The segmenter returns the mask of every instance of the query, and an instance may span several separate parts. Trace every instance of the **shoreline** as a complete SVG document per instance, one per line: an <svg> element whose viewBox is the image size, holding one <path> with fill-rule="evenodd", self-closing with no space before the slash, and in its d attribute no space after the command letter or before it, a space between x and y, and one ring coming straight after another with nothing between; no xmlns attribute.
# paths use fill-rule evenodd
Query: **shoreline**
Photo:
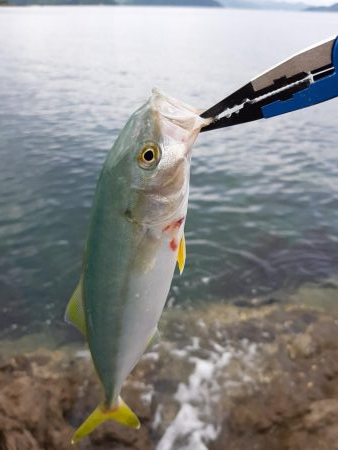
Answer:
<svg viewBox="0 0 338 450"><path fill-rule="evenodd" d="M228 450L244 450L255 444L258 450L304 449L315 450L333 448L338 437L338 340L338 317L304 306L268 306L242 309L225 305L213 305L206 310L194 311L171 311L162 324L163 340L144 356L125 383L122 396L138 415L143 425L140 431L132 431L112 422L102 426L80 444L79 449L111 449L114 444L124 450L167 450L171 449L212 450L223 450L226 441ZM47 442L50 450L71 450L70 439L73 431L96 406L100 398L100 389L87 352L75 344L55 350L38 349L34 352L2 357L0 367L0 421L3 425L0 446L5 449L44 449Z"/></svg>
<svg viewBox="0 0 338 450"><path fill-rule="evenodd" d="M227 311L227 314L222 314L222 320L225 325L234 321L238 322L242 317L258 317L274 308L285 308L294 307L314 309L320 313L338 316L338 278L330 278L319 283L305 283L294 289L283 289L270 292L265 295L253 295L249 297L236 297L229 299L208 302L196 299L195 304L179 305L172 306L169 298L162 314L159 325L163 338L170 341L176 338L170 331L170 323L182 314L189 323L189 317L196 317L196 321L200 317L208 316L214 311ZM19 324L9 322L0 335L2 346L1 354L10 357L17 352L34 352L43 341L45 349L53 351L62 348L84 349L85 345L84 337L73 326L60 319L53 321L43 322L39 325L34 323L32 327L23 327ZM12 313L12 321L14 316Z"/></svg>

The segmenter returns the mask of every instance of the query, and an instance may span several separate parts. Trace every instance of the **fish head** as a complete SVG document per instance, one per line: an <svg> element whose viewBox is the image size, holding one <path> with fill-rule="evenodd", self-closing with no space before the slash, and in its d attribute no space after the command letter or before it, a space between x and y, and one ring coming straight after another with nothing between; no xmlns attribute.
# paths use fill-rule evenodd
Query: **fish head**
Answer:
<svg viewBox="0 0 338 450"><path fill-rule="evenodd" d="M191 153L192 147L202 127L209 123L208 119L204 119L199 116L199 111L176 99L165 95L155 88L149 100L133 114L117 141L116 151L111 156L110 164L121 179L124 177L127 202L125 209L127 217L132 221L149 226L154 225L165 225L179 216L187 207L189 188Z"/></svg>

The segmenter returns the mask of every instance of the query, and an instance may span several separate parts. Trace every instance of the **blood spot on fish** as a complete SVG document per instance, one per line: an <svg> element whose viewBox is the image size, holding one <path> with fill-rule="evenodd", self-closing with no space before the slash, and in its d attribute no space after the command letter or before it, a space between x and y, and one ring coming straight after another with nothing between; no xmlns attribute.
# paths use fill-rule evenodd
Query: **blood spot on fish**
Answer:
<svg viewBox="0 0 338 450"><path fill-rule="evenodd" d="M168 225L162 229L162 232L165 232L169 230L171 226L171 224Z"/></svg>
<svg viewBox="0 0 338 450"><path fill-rule="evenodd" d="M170 241L169 242L169 246L172 251L176 251L178 249L178 245L177 241L178 233L177 231L185 220L185 217L183 217L173 222L166 226L162 229L162 232L168 232Z"/></svg>
<svg viewBox="0 0 338 450"><path fill-rule="evenodd" d="M162 229L162 232L165 232L170 230L174 230L176 228L180 228L185 219L185 217L183 217L178 220L174 222L171 223Z"/></svg>
<svg viewBox="0 0 338 450"><path fill-rule="evenodd" d="M176 238L172 238L170 241L170 244L169 244L172 251L176 251L178 247L178 245L175 239Z"/></svg>
<svg viewBox="0 0 338 450"><path fill-rule="evenodd" d="M174 227L175 228L179 228L184 221L185 218L183 216L182 218L175 222Z"/></svg>

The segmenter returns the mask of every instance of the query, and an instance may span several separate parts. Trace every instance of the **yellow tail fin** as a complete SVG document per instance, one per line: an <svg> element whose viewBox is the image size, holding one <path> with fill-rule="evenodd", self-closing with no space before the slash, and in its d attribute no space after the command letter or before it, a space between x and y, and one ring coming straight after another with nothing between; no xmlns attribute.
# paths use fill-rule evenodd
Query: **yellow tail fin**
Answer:
<svg viewBox="0 0 338 450"><path fill-rule="evenodd" d="M140 429L140 424L139 420L132 410L128 407L121 397L119 397L117 407L112 410L106 409L104 405L100 404L91 414L85 421L76 431L73 436L72 440L72 444L75 444L85 436L89 434L98 426L108 420L114 420L122 424L136 429Z"/></svg>

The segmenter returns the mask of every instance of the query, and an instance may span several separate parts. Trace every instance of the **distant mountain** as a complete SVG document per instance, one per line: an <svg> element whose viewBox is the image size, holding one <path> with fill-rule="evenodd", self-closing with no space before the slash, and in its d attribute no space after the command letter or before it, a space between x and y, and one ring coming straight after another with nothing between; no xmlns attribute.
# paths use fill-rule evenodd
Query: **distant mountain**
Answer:
<svg viewBox="0 0 338 450"><path fill-rule="evenodd" d="M338 12L338 3L336 3L332 5L327 7L322 6L320 7L310 7L306 9L307 11L320 12L320 11L325 12Z"/></svg>
<svg viewBox="0 0 338 450"><path fill-rule="evenodd" d="M235 8L256 9L267 10L265 9L274 10L305 10L308 6L302 2L292 3L285 1L258 0L218 0L223 7Z"/></svg>
<svg viewBox="0 0 338 450"><path fill-rule="evenodd" d="M301 2L291 3L287 1L279 0L275 1L267 0L118 0L119 3L125 5L144 5L153 6L157 5L186 6L204 6L215 7L219 6L227 8L244 9L257 9L288 10L304 10L309 6Z"/></svg>
<svg viewBox="0 0 338 450"><path fill-rule="evenodd" d="M221 7L220 3L215 0L126 0L122 2L119 2L125 5L154 6L181 6L214 7Z"/></svg>
<svg viewBox="0 0 338 450"><path fill-rule="evenodd" d="M281 0L271 1L273 0L0 0L0 5L7 3L13 5L29 5L33 4L38 5L94 5L98 4L113 5L155 6L169 6L202 7L220 7L242 9L254 9L293 10L306 10L308 6L303 3L291 3ZM331 10L326 8L310 8L307 10Z"/></svg>
<svg viewBox="0 0 338 450"><path fill-rule="evenodd" d="M118 3L114 0L57 0L8 0L9 5L19 6L36 5L48 5L52 6L71 5L95 5L99 4L112 5L117 5ZM1 6L1 0L0 1Z"/></svg>
<svg viewBox="0 0 338 450"><path fill-rule="evenodd" d="M29 5L33 4L38 5L94 5L98 4L113 5L158 6L180 6L215 7L221 7L220 3L215 0L0 0L0 5L8 3L14 5Z"/></svg>

